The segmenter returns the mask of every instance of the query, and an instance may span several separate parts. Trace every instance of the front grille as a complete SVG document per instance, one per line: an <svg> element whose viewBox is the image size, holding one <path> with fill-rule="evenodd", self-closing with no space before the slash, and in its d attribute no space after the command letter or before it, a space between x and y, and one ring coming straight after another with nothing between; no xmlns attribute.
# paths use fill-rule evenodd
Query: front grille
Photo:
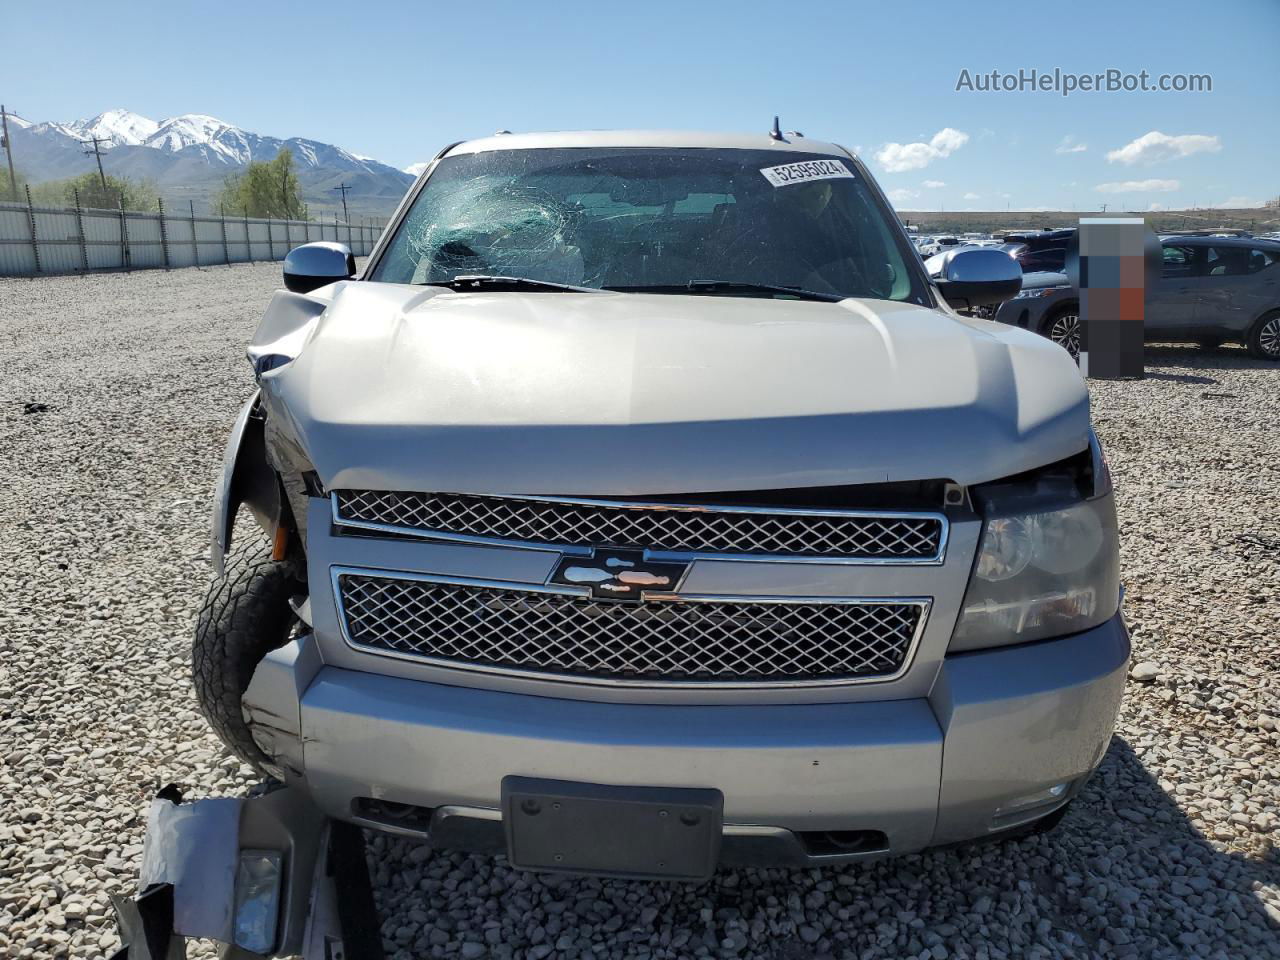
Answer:
<svg viewBox="0 0 1280 960"><path fill-rule="evenodd" d="M339 522L449 536L571 547L629 547L677 553L839 558L907 562L932 562L940 560L944 544L944 521L939 515L825 511L788 511L775 508L693 507L665 504L632 504L604 501L534 499L456 494L344 490L335 492L335 519Z"/></svg>
<svg viewBox="0 0 1280 960"><path fill-rule="evenodd" d="M341 572L336 577L344 625L349 641L358 648L443 662L448 665L507 669L583 679L595 678L641 682L765 682L826 681L886 678L898 674L905 666L929 605L923 600L793 601L685 598L628 604L542 590Z"/></svg>

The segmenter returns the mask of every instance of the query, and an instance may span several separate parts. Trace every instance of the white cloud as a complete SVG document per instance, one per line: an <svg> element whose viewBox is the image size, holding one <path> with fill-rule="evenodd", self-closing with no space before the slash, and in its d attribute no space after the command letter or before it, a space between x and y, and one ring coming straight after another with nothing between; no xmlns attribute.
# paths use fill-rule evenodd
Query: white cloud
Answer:
<svg viewBox="0 0 1280 960"><path fill-rule="evenodd" d="M1094 189L1099 192L1110 193L1130 193L1171 192L1180 189L1180 181L1176 180L1149 179L1112 182L1098 184Z"/></svg>
<svg viewBox="0 0 1280 960"><path fill-rule="evenodd" d="M1215 208L1224 209L1240 209L1260 207L1264 205L1263 201L1240 196L1232 196L1221 202L1211 205Z"/></svg>
<svg viewBox="0 0 1280 960"><path fill-rule="evenodd" d="M1138 163L1147 164L1184 157L1203 152L1214 153L1221 151L1221 142L1217 136L1194 134L1170 136L1158 131L1151 131L1120 148L1106 153L1107 162L1133 165Z"/></svg>
<svg viewBox="0 0 1280 960"><path fill-rule="evenodd" d="M973 192L969 192L964 194L962 199L970 201L976 200L980 199L980 194Z"/></svg>
<svg viewBox="0 0 1280 960"><path fill-rule="evenodd" d="M946 187L946 182L931 179L923 181L922 186L927 189L936 189Z"/></svg>
<svg viewBox="0 0 1280 960"><path fill-rule="evenodd" d="M969 134L948 127L939 131L927 142L921 141L905 144L891 142L884 145L876 154L876 159L887 172L902 172L926 167L935 160L947 157L968 142Z"/></svg>
<svg viewBox="0 0 1280 960"><path fill-rule="evenodd" d="M430 163L428 162L420 162L409 165L402 171L416 177L422 173Z"/></svg>
<svg viewBox="0 0 1280 960"><path fill-rule="evenodd" d="M1069 154L1085 152L1088 148L1086 144L1075 142L1075 138L1071 135L1066 135L1054 150L1055 154Z"/></svg>
<svg viewBox="0 0 1280 960"><path fill-rule="evenodd" d="M1152 202L1147 208L1147 212L1158 212L1166 210L1166 205L1156 202Z"/></svg>
<svg viewBox="0 0 1280 960"><path fill-rule="evenodd" d="M904 188L900 188L888 191L887 195L891 202L895 207L900 206L918 197L920 192Z"/></svg>

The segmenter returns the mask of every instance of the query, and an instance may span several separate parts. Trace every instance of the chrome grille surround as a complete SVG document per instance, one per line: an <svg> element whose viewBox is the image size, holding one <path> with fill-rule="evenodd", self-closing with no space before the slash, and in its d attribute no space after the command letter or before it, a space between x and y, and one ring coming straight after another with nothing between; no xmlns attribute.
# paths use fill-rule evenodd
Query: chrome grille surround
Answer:
<svg viewBox="0 0 1280 960"><path fill-rule="evenodd" d="M331 493L334 525L446 540L559 550L568 554L588 555L598 546L643 548L650 559L713 558L799 562L878 564L941 564L945 557L949 521L943 513L872 511L802 508L698 505L577 498L342 490Z"/></svg>
<svg viewBox="0 0 1280 960"><path fill-rule="evenodd" d="M332 582L345 641L355 650L456 669L590 684L675 688L706 687L727 688L790 687L893 681L906 673L927 620L931 601L927 598L746 597L649 594L638 604L594 600L580 588L474 580L359 568L333 567Z"/></svg>

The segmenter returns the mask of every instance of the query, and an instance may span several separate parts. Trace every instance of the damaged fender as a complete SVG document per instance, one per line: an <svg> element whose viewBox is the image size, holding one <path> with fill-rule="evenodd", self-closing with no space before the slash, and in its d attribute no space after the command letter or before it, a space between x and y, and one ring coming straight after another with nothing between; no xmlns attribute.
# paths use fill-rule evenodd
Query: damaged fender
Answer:
<svg viewBox="0 0 1280 960"><path fill-rule="evenodd" d="M224 453L222 473L215 495L212 534L212 562L217 576L223 576L226 552L230 549L236 513L242 504L248 506L263 529L270 534L279 520L282 500L279 481L266 456L263 419L260 408L260 391L256 392L243 406L235 422Z"/></svg>

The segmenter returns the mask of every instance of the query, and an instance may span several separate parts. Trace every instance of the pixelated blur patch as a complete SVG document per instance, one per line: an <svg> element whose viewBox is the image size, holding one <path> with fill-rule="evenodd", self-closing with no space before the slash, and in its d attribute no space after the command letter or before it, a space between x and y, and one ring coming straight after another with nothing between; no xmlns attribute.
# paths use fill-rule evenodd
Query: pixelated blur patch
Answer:
<svg viewBox="0 0 1280 960"><path fill-rule="evenodd" d="M1158 271L1159 243L1143 220L1134 218L1081 218L1074 253L1068 257L1069 270L1080 291L1080 363L1085 376L1108 379L1141 378L1144 372L1145 287L1159 273L1153 272L1152 257Z"/></svg>

